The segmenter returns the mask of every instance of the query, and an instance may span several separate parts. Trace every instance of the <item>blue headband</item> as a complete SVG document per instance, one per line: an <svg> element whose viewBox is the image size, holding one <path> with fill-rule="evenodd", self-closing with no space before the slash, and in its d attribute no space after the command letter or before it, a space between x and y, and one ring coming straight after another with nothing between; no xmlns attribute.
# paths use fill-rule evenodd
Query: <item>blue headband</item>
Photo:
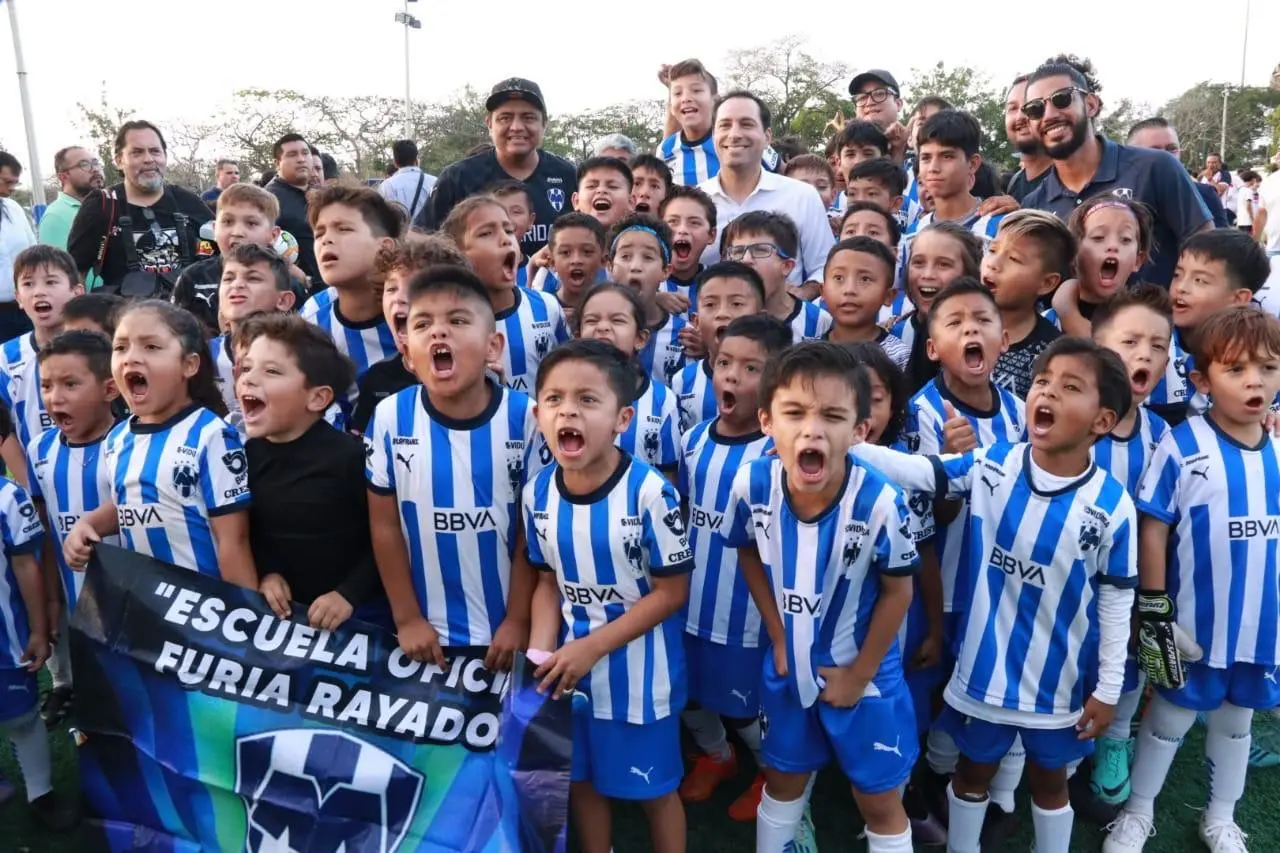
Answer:
<svg viewBox="0 0 1280 853"><path fill-rule="evenodd" d="M634 224L625 228L617 234L610 248L610 255L616 254L616 249L618 242L622 236L629 232L636 231L647 233L655 237L661 249L663 260L665 265L670 263L670 250L666 242L660 234L654 229L646 225L640 224Z"/></svg>

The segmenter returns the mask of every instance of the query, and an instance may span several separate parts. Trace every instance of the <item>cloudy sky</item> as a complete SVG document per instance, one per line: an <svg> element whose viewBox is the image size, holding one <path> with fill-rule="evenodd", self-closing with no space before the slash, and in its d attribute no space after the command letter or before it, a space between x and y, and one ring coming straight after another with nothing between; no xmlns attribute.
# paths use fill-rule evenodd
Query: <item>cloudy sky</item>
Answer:
<svg viewBox="0 0 1280 853"><path fill-rule="evenodd" d="M1004 3L957 18L956 11L975 8L952 0L915 0L878 16L868 4L855 5L853 14L761 28L759 17L735 12L728 0L655 7L628 17L626 25L607 24L600 3L583 0L490 0L446 4L427 0L409 5L424 26L411 34L413 98L443 98L469 82L482 89L507 76L526 76L540 83L552 113L660 93L655 77L658 64L696 55L716 71L730 49L757 45L784 31L808 33L810 51L819 58L843 60L854 68L885 67L904 79L913 67L970 64L1001 80L1033 67L1047 55L1065 50L1093 58L1110 101L1125 96L1158 105L1201 80L1239 82L1246 0L1225 0L1186 7L1189 13L1151 12L1152 6L1126 0L1071 0L1070 4ZM82 138L77 102L97 103L104 87L110 100L158 123L177 116L200 118L243 87L290 88L314 94L404 96L403 29L393 21L404 0L17 0L41 161L47 176L54 150ZM1280 1L1252 0L1246 82L1264 86L1280 58ZM27 145L21 135L19 95L5 0L0 4L0 140L27 162ZM670 31L646 36L642 28L670 21ZM814 0L810 8L836 8L830 0ZM610 16L629 7L610 5Z"/></svg>

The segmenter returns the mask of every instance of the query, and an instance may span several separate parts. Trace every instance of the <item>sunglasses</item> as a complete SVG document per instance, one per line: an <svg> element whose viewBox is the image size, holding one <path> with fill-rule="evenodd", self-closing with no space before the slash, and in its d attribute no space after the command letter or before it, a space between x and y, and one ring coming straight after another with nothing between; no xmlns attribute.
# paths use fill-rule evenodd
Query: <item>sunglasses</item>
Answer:
<svg viewBox="0 0 1280 853"><path fill-rule="evenodd" d="M1046 98L1037 98L1026 101L1021 108L1022 114L1030 120L1041 120L1046 113L1046 101L1058 110L1065 110L1071 106L1076 92L1086 96L1090 94L1087 90L1073 86L1069 86L1054 92Z"/></svg>

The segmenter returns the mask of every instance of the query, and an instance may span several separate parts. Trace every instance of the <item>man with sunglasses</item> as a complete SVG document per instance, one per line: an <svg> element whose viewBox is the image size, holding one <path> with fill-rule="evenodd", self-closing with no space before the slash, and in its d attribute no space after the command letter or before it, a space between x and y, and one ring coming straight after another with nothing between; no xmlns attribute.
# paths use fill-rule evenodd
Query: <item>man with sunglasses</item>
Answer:
<svg viewBox="0 0 1280 853"><path fill-rule="evenodd" d="M1094 123L1102 103L1080 71L1066 62L1051 62L1040 66L1028 78L1026 98L1021 109L1054 165L1040 186L1023 199L1023 207L1046 210L1066 220L1079 203L1099 193L1110 193L1145 204L1152 211L1154 224L1154 248L1150 259L1139 273L1142 280L1168 287L1182 242L1193 233L1212 226L1211 216L1182 165L1167 152L1118 144L1095 132Z"/></svg>
<svg viewBox="0 0 1280 853"><path fill-rule="evenodd" d="M39 242L66 250L71 226L84 198L93 190L101 190L105 184L102 163L90 149L79 146L69 146L55 153L54 170L60 185L60 191L57 197L48 207L39 225Z"/></svg>

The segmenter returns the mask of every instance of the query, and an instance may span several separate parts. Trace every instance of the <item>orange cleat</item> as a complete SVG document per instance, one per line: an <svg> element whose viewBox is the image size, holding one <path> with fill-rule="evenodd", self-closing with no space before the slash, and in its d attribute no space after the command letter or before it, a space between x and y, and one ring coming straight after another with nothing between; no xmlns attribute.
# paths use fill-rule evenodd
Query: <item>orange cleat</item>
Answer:
<svg viewBox="0 0 1280 853"><path fill-rule="evenodd" d="M680 799L685 802L700 802L709 799L720 783L735 776L739 770L735 752L731 752L730 758L723 761L717 761L709 755L702 754L697 758L691 771L684 778L679 788Z"/></svg>
<svg viewBox="0 0 1280 853"><path fill-rule="evenodd" d="M740 795L728 808L728 814L731 819L737 822L755 822L765 782L763 774L757 774L749 788Z"/></svg>

